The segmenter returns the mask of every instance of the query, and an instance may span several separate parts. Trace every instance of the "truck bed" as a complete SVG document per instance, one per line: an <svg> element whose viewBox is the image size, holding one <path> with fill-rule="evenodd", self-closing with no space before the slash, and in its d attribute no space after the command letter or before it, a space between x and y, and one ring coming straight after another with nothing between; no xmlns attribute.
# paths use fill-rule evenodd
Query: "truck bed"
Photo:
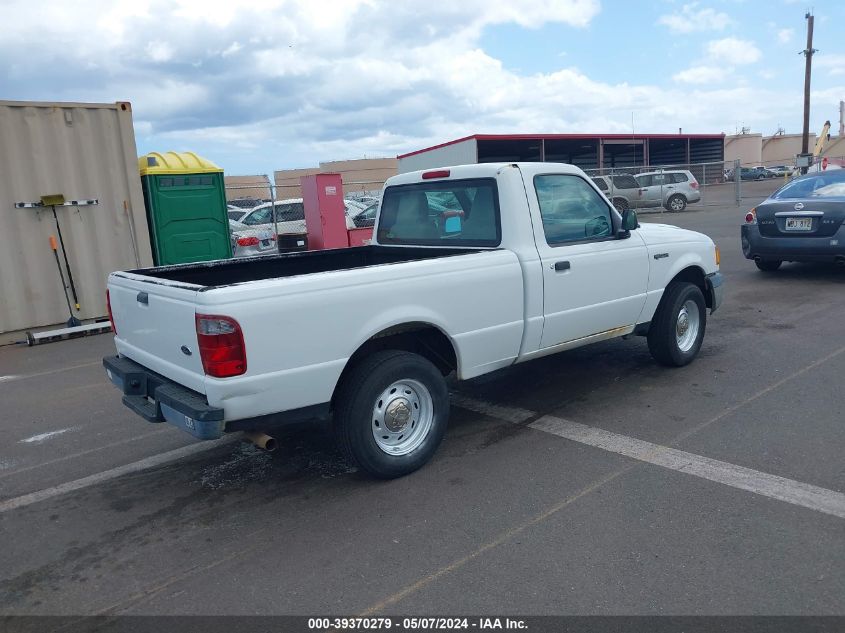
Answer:
<svg viewBox="0 0 845 633"><path fill-rule="evenodd" d="M359 268L395 263L439 258L477 253L477 249L411 247L405 246L398 247L378 246L367 246L307 252L290 253L246 259L234 259L133 270L128 272L175 282L197 285L207 289L253 281Z"/></svg>

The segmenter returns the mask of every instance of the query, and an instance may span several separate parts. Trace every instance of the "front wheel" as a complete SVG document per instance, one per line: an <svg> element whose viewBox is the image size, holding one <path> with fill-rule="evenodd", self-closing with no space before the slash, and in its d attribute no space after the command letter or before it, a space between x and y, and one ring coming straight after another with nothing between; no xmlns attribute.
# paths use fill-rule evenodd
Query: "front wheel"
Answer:
<svg viewBox="0 0 845 633"><path fill-rule="evenodd" d="M337 396L334 418L335 432L339 445L349 459L371 475L384 479L400 477L418 469L431 459L443 438L447 426L450 408L448 390L441 372L428 360L416 354L397 350L376 352L355 365L344 378Z"/></svg>
<svg viewBox="0 0 845 633"><path fill-rule="evenodd" d="M679 212L684 210L687 205L687 199L682 195L678 194L674 194L667 200L666 207L669 210L673 212Z"/></svg>
<svg viewBox="0 0 845 633"><path fill-rule="evenodd" d="M671 283L666 289L648 333L648 345L653 358L662 365L679 367L686 365L696 357L702 344L706 326L706 304L701 289L693 283Z"/></svg>
<svg viewBox="0 0 845 633"><path fill-rule="evenodd" d="M621 214L626 210L630 208L627 200L622 198L613 198L613 205L617 211Z"/></svg>

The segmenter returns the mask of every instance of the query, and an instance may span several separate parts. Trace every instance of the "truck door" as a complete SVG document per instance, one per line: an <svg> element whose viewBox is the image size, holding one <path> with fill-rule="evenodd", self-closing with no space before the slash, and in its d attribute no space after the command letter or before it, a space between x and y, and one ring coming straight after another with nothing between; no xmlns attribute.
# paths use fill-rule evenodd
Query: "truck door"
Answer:
<svg viewBox="0 0 845 633"><path fill-rule="evenodd" d="M645 302L649 269L648 254L643 240L636 230L626 238L617 237L613 211L593 187L579 174L537 174L533 176L533 195L528 196L533 216L543 221L534 223L535 239L542 266L544 297L543 303L544 323L540 347L544 348L635 324Z"/></svg>

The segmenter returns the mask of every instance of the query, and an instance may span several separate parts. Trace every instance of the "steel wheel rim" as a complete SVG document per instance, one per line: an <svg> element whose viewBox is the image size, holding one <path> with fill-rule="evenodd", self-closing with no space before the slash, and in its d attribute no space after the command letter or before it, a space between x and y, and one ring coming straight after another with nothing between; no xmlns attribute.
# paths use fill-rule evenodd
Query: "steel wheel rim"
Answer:
<svg viewBox="0 0 845 633"><path fill-rule="evenodd" d="M682 208L682 200L679 198L673 198L670 202L670 207L675 211L680 211Z"/></svg>
<svg viewBox="0 0 845 633"><path fill-rule="evenodd" d="M675 330L677 346L683 352L689 352L697 339L700 327L700 313L698 304L694 301L690 299L683 304L677 316Z"/></svg>
<svg viewBox="0 0 845 633"><path fill-rule="evenodd" d="M434 415L433 399L427 387L418 381L410 379L402 379L391 384L375 400L372 413L371 429L377 446L386 454L399 456L409 454L420 446L426 438L432 427Z"/></svg>

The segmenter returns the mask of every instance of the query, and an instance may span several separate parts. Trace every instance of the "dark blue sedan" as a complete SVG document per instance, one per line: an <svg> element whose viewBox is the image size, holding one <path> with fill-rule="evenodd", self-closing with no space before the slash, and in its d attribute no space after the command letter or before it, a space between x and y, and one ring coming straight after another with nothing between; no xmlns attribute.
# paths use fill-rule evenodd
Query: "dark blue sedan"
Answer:
<svg viewBox="0 0 845 633"><path fill-rule="evenodd" d="M784 261L797 262L827 262L845 265L845 168L826 172L815 172L797 178L780 188L761 204L749 211L741 228L741 241L744 257L754 260L759 269L765 271L776 271Z"/></svg>

